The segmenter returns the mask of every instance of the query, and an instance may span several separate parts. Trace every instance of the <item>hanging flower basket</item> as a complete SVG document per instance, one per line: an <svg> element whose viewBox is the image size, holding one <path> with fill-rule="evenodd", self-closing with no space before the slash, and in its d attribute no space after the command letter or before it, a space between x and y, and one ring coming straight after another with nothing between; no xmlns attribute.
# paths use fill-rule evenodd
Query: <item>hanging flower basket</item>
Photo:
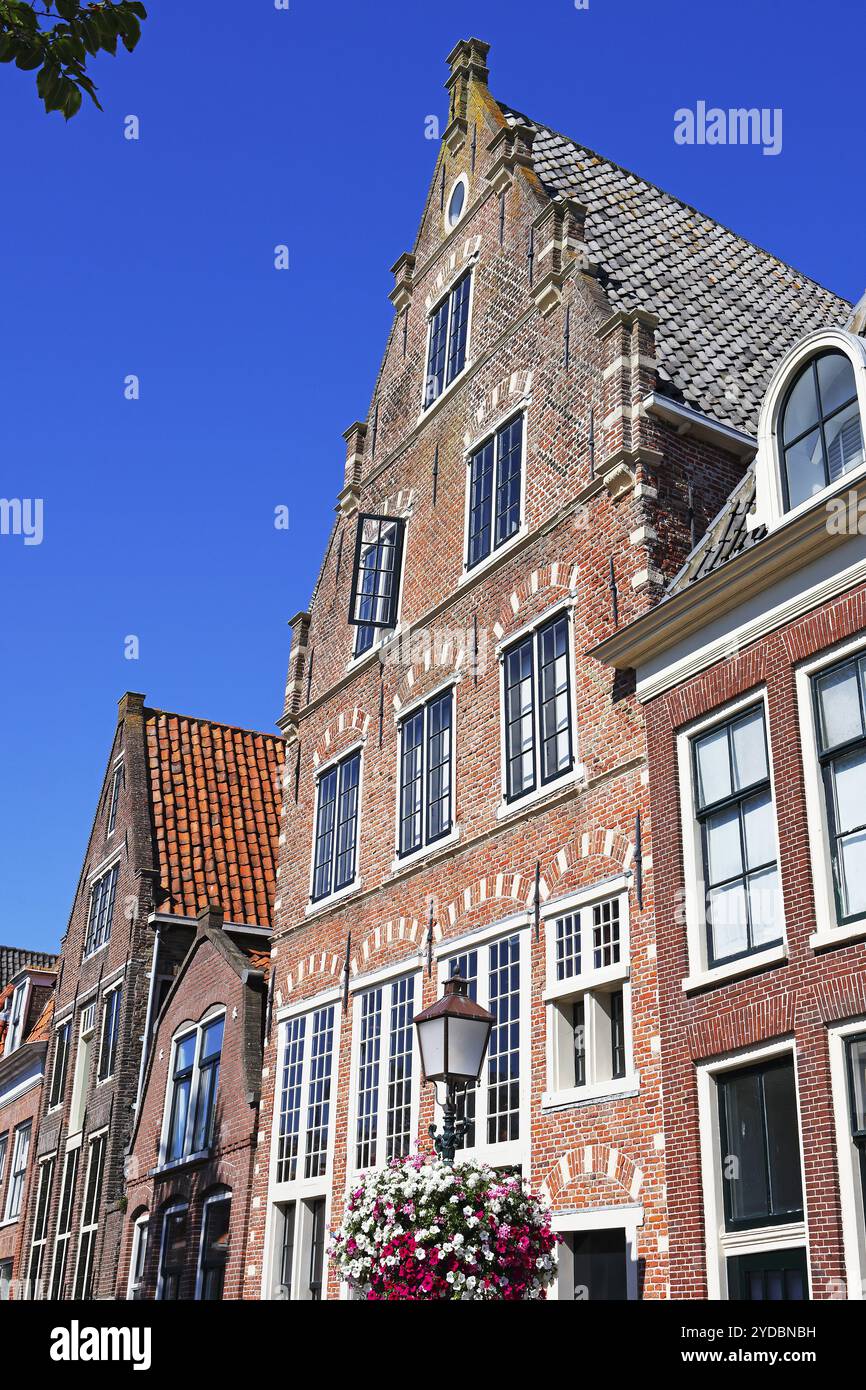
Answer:
<svg viewBox="0 0 866 1390"><path fill-rule="evenodd" d="M368 1300L470 1299L478 1301L543 1299L556 1274L556 1237L551 1231L549 1210L520 1177L504 1176L485 1164L472 1161L449 1163L419 1154L365 1174L349 1191L342 1225L332 1238L330 1256L340 1276Z"/></svg>

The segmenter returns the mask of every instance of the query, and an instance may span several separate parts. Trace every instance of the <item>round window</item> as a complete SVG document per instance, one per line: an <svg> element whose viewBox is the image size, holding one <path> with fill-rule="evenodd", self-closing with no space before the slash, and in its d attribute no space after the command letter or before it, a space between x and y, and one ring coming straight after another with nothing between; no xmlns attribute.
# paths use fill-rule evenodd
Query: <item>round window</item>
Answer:
<svg viewBox="0 0 866 1390"><path fill-rule="evenodd" d="M464 182L462 180L457 182L451 194L448 206L448 224L451 228L456 225L462 213L464 205L466 191Z"/></svg>

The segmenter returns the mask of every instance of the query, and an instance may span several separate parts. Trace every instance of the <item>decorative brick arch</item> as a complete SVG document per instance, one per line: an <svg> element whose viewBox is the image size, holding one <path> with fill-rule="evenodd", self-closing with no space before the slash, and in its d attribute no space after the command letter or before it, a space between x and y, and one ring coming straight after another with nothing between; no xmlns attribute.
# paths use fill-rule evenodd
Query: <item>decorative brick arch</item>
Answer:
<svg viewBox="0 0 866 1390"><path fill-rule="evenodd" d="M507 903L511 910L529 909L534 901L534 876L515 872L502 872L482 877L466 884L459 896L437 911L433 929L434 938L437 942L444 939L443 922L450 928L455 927L462 918L484 904L498 900Z"/></svg>
<svg viewBox="0 0 866 1390"><path fill-rule="evenodd" d="M464 446L467 450L484 437L511 408L516 409L529 398L534 376L532 369L517 369L496 384L489 393L482 396L470 416L470 422L464 435Z"/></svg>
<svg viewBox="0 0 866 1390"><path fill-rule="evenodd" d="M355 977L366 970L378 955L387 952L391 946L403 944L416 947L416 955L425 943L426 926L417 917L401 916L374 928L351 953L350 960L350 976ZM341 952L317 951L297 958L286 976L286 992L290 993L303 983L319 978L324 989L342 981L345 956Z"/></svg>
<svg viewBox="0 0 866 1390"><path fill-rule="evenodd" d="M342 962L338 953L317 951L296 959L292 967L286 974L286 991L290 994L304 982L319 977L323 988L331 986L339 982L342 966Z"/></svg>
<svg viewBox="0 0 866 1390"><path fill-rule="evenodd" d="M359 706L355 706L351 709L342 710L335 721L328 725L320 736L313 753L313 762L316 767L328 759L335 750L340 737L344 732L354 730L366 735L370 722L370 716Z"/></svg>
<svg viewBox="0 0 866 1390"><path fill-rule="evenodd" d="M432 671L437 683L461 679L464 670L470 663L470 655L464 642L456 644L448 632L437 649L428 645L422 658L412 663L405 672L393 696L393 708L398 712L415 694L416 688L423 691Z"/></svg>
<svg viewBox="0 0 866 1390"><path fill-rule="evenodd" d="M598 1143L574 1148L562 1154L549 1170L542 1181L541 1186L542 1195L552 1205L564 1190L577 1181L588 1178L602 1179L616 1185L632 1200L638 1199L643 1183L644 1174L625 1153L606 1144Z"/></svg>
<svg viewBox="0 0 866 1390"><path fill-rule="evenodd" d="M595 857L604 858L620 866L624 873L629 870L633 861L635 852L633 843L622 830L596 826L585 831L562 847L547 865L542 867L541 896L546 899L565 875L570 871L578 869L583 861Z"/></svg>
<svg viewBox="0 0 866 1390"><path fill-rule="evenodd" d="M465 265L478 256L481 248L482 239L480 235L465 240L460 247L455 247L445 263L438 271L434 280L432 289L425 299L425 307L428 315L462 271Z"/></svg>
<svg viewBox="0 0 866 1390"><path fill-rule="evenodd" d="M521 615L529 605L533 605L537 595L551 589L551 603L558 592L569 597L576 588L579 573L577 564L569 565L560 561L554 561L532 571L512 592L507 603L503 606L493 624L493 632L498 641L504 637L508 630L522 621Z"/></svg>

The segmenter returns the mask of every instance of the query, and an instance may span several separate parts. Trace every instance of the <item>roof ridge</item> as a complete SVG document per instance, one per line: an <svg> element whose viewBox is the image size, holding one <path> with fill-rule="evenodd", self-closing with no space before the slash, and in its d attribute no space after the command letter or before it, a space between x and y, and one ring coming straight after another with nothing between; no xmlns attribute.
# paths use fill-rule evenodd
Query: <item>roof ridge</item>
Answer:
<svg viewBox="0 0 866 1390"><path fill-rule="evenodd" d="M144 710L145 717L152 716L164 716L184 720L190 723L203 724L213 728L220 728L232 730L239 733L270 739L281 744L285 741L283 736L278 733L274 733L229 723L225 721L216 720L203 716L197 716L184 714L178 711L166 710L158 707L146 706Z"/></svg>
<svg viewBox="0 0 866 1390"><path fill-rule="evenodd" d="M577 149L581 150L658 193L731 235L744 245L750 247L841 302L853 306L853 302L792 264L783 260L771 251L741 234L722 222L659 185L565 133L532 118L499 100L498 104L504 112L517 117L531 125L567 142Z"/></svg>

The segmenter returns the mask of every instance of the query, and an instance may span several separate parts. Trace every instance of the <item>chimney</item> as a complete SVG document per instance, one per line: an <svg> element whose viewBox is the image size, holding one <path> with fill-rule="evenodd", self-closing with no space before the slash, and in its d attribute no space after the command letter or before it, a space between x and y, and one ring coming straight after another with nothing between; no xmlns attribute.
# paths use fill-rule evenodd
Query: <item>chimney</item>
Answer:
<svg viewBox="0 0 866 1390"><path fill-rule="evenodd" d="M143 711L146 697L143 693L133 692L126 692L121 698L118 703L118 722L122 722L128 714L141 714Z"/></svg>
<svg viewBox="0 0 866 1390"><path fill-rule="evenodd" d="M443 138L452 156L458 153L466 137L468 126L468 103L470 83L477 82L486 88L489 75L486 60L490 45L476 38L459 41L448 56L447 61L452 71L445 85L449 93L449 123L444 133Z"/></svg>

